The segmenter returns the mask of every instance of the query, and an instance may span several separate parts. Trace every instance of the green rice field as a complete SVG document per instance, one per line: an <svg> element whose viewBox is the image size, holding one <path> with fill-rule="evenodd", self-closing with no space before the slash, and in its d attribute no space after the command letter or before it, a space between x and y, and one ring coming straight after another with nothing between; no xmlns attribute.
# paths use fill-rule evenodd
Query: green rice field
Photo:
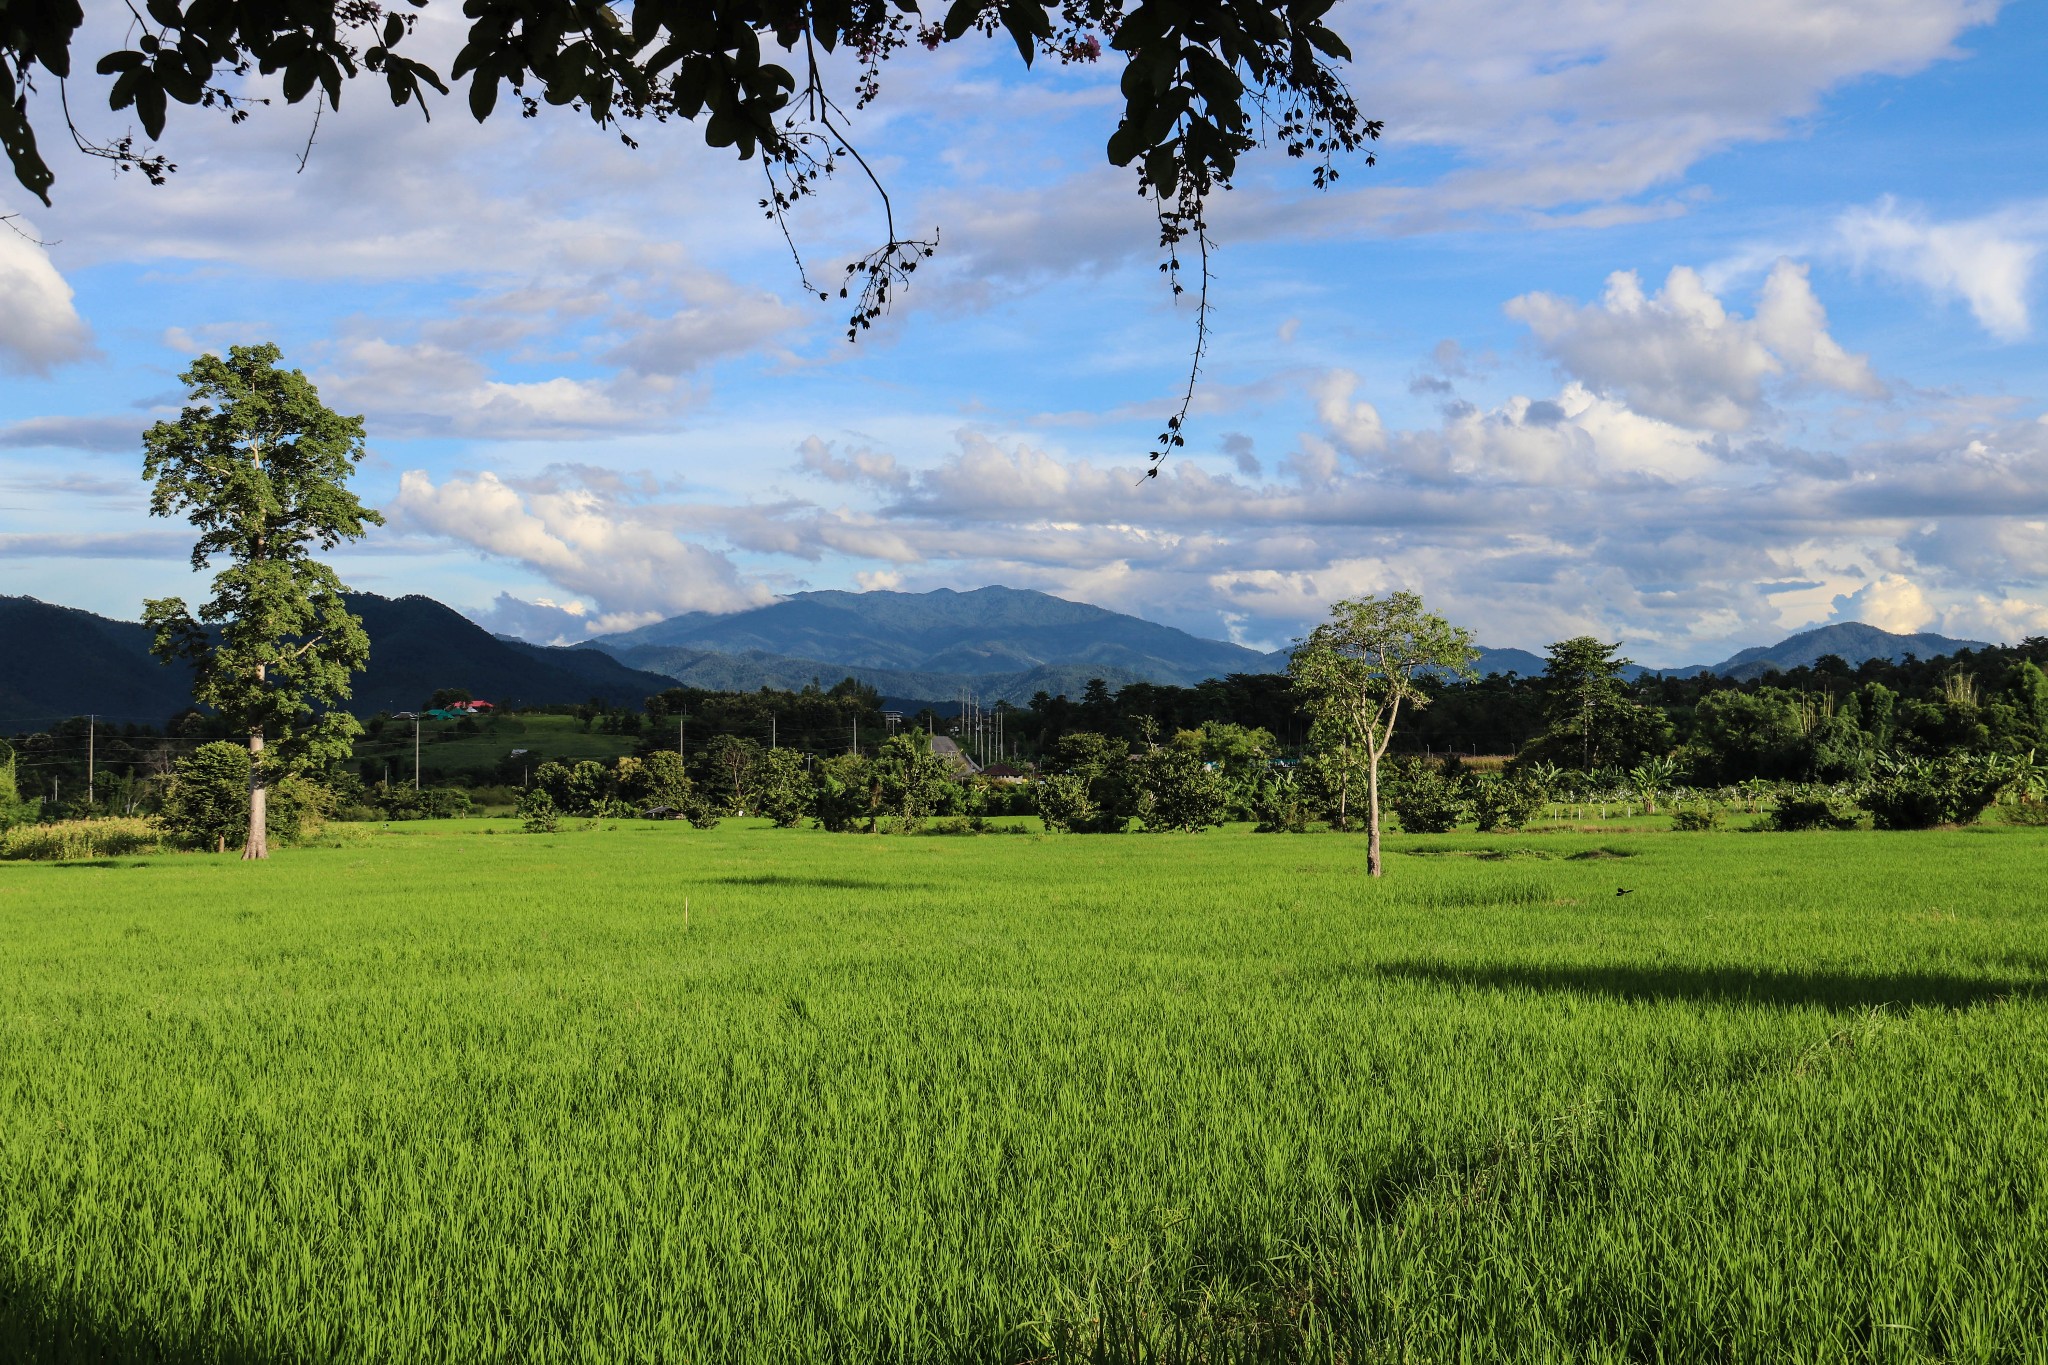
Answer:
<svg viewBox="0 0 2048 1365"><path fill-rule="evenodd" d="M2048 1361L2048 831L1392 836L1385 882L1364 878L1362 840L1345 836L878 837L634 822L526 836L507 820L363 830L256 865L201 854L0 867L0 1360L209 1362L1862 1361Z"/></svg>

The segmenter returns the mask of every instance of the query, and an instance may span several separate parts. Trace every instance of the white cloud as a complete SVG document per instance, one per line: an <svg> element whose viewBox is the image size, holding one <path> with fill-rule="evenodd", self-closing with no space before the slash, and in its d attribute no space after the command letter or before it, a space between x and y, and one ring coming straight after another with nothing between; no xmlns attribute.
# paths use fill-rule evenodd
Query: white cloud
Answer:
<svg viewBox="0 0 2048 1365"><path fill-rule="evenodd" d="M1874 397L1884 392L1865 359L1848 354L1828 333L1825 311L1812 293L1805 267L1782 259L1768 276L1753 320L1731 315L1694 269L1674 267L1656 295L1645 296L1639 276L1630 270L1610 274L1602 302L1582 306L1547 293L1530 293L1508 301L1506 313L1529 326L1543 348L1564 370L1596 390L1619 397L1640 413L1718 432L1738 432L1752 426L1765 403L1766 383L1788 373L1826 389Z"/></svg>
<svg viewBox="0 0 2048 1365"><path fill-rule="evenodd" d="M884 488L902 488L908 481L908 472L900 468L894 455L862 446L849 451L843 456L836 453L833 444L813 435L805 439L798 448L801 469L835 483L865 483Z"/></svg>
<svg viewBox="0 0 2048 1365"><path fill-rule="evenodd" d="M525 567L574 594L595 599L601 609L590 614L586 628L593 633L639 623L650 613L669 615L692 610L730 611L763 603L773 596L765 588L743 581L728 556L681 537L673 508L635 504L581 480L561 479L526 488L516 487L489 471L435 483L424 471L412 470L402 476L398 497L388 510L399 527L445 537Z"/></svg>
<svg viewBox="0 0 2048 1365"><path fill-rule="evenodd" d="M1870 207L1851 210L1837 221L1837 231L1846 251L1857 264L1923 287L1939 300L1963 300L1979 324L1993 336L2006 341L2023 340L2031 331L2030 298L2034 269L2048 237L2048 200L1972 219L1935 223L1924 213L1887 198Z"/></svg>
<svg viewBox="0 0 2048 1365"><path fill-rule="evenodd" d="M1497 0L1398 0L1339 10L1335 22L1360 58L1353 82L1369 109L1389 115L1388 164L1395 175L1416 145L1455 149L1466 164L1423 189L1369 188L1352 196L1346 212L1415 227L1433 226L1456 214L1598 206L1672 185L1705 156L1738 142L1774 138L1817 108L1824 95L1846 82L1874 74L1907 74L1955 54L1959 34L1996 16L1997 0L1735 0L1713 5L1670 4L1663 0L1566 0L1547 6L1505 6ZM1565 221L1612 221L1612 209L1589 220L1583 211L1561 215ZM1638 207L1636 217L1672 211L1668 203Z"/></svg>
<svg viewBox="0 0 2048 1365"><path fill-rule="evenodd" d="M1360 382L1357 375L1342 369L1331 371L1317 391L1317 415L1332 440L1347 453L1357 457L1378 454L1386 448L1386 437L1379 413L1369 402L1351 402L1351 397Z"/></svg>
<svg viewBox="0 0 2048 1365"><path fill-rule="evenodd" d="M1887 572L1851 593L1835 597L1832 617L1837 621L1859 621L1878 628L1899 633L1916 633L1934 621L1936 610L1921 587L1901 574Z"/></svg>
<svg viewBox="0 0 2048 1365"><path fill-rule="evenodd" d="M73 289L53 265L45 248L18 232L16 223L0 223L0 317L0 364L18 372L46 375L59 366L88 358L95 352L91 330L75 309Z"/></svg>

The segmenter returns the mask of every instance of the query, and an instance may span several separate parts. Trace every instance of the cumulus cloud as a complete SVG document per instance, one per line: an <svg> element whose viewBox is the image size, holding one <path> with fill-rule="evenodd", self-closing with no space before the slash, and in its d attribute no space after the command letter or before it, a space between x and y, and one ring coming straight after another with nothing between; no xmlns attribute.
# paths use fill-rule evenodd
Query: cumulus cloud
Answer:
<svg viewBox="0 0 2048 1365"><path fill-rule="evenodd" d="M1835 597L1833 617L1836 621L1857 621L1898 633L1916 633L1934 620L1937 611L1921 587L1901 574L1887 572L1854 591Z"/></svg>
<svg viewBox="0 0 2048 1365"><path fill-rule="evenodd" d="M0 312L0 363L17 372L46 375L59 366L85 359L95 353L91 331L74 307L74 291L52 263L45 249L8 224L0 224L0 298L6 301Z"/></svg>
<svg viewBox="0 0 2048 1365"><path fill-rule="evenodd" d="M660 611L602 613L575 599L559 602L545 596L527 600L508 592L500 592L487 610L472 613L472 619L489 631L542 644L571 646L596 635L630 629L664 618Z"/></svg>
<svg viewBox="0 0 2048 1365"><path fill-rule="evenodd" d="M800 468L834 483L865 483L884 488L901 488L908 482L908 474L898 464L894 454L875 451L865 446L853 449L842 456L836 453L833 444L813 435L805 439L798 448Z"/></svg>
<svg viewBox="0 0 2048 1365"><path fill-rule="evenodd" d="M1939 222L1888 197L1874 205L1845 212L1835 225L1845 249L1856 263L1926 289L1939 300L1962 300L1985 331L2006 342L2024 339L2031 332L2030 295L2035 267L2048 235L2048 200L1972 219Z"/></svg>
<svg viewBox="0 0 2048 1365"><path fill-rule="evenodd" d="M1690 267L1674 267L1659 292L1647 296L1635 271L1610 274L1602 301L1585 305L1542 292L1518 296L1505 306L1508 315L1528 326L1543 349L1563 370L1598 391L1615 395L1642 414L1713 431L1738 432L1751 426L1764 405L1767 382L1789 374L1826 389L1873 397L1885 392L1864 358L1848 354L1828 332L1825 311L1813 293L1804 266L1781 259L1767 278L1753 319L1733 315Z"/></svg>
<svg viewBox="0 0 2048 1365"><path fill-rule="evenodd" d="M764 587L744 581L729 557L681 535L675 508L637 503L579 480L562 479L520 488L489 471L446 479L437 485L423 470L404 472L396 500L387 510L400 528L444 537L526 568L575 595L591 597L599 604L586 623L592 633L643 622L649 614L670 615L693 610L729 611L764 603L772 596Z"/></svg>

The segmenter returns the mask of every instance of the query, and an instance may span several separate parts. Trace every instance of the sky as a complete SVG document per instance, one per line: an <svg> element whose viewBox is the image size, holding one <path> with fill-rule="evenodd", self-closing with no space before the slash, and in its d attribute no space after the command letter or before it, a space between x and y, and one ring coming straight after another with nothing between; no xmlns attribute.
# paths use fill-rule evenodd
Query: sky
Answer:
<svg viewBox="0 0 2048 1365"><path fill-rule="evenodd" d="M358 81L314 129L309 107L261 109L244 124L175 106L164 145L180 169L160 188L78 156L57 155L53 209L0 184L0 329L0 589L133 620L144 597L205 591L187 566L191 528L148 516L139 433L181 405L180 374L200 352L271 340L369 433L357 490L389 523L334 558L352 588L436 597L498 632L563 643L689 611L737 611L801 589L1031 587L1264 649L1285 646L1342 598L1407 589L1494 648L1596 634L1652 667L1699 663L1834 620L2003 642L2048 632L2048 397L2037 264L2048 237L2048 110L2037 95L2048 2L1977 0L1562 0L1542 7L1496 0L1345 0L1330 19L1357 55L1347 79L1385 139L1324 192L1276 148L1254 153L1214 208L1214 328L1184 447L1148 482L1144 457L1186 378L1195 316L1165 288L1150 211L1102 151L1117 115L1116 66L1025 70L1008 39L901 53L852 130L907 231L938 233L938 249L874 329L848 344L845 304L806 292L784 238L759 212L760 172L680 126L638 129L635 150L566 111L476 125L456 96L425 120ZM829 280L884 232L874 190L844 173L789 220L810 279ZM433 0L414 43L445 70L462 33L459 5ZM93 132L128 131L88 78L70 96ZM62 138L46 94L36 112L47 149Z"/></svg>

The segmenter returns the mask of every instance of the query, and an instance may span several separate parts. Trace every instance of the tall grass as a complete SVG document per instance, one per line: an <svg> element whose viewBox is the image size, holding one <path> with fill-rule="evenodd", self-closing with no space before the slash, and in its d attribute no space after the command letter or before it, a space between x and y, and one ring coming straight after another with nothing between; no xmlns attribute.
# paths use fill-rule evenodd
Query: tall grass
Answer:
<svg viewBox="0 0 2048 1365"><path fill-rule="evenodd" d="M94 859L160 852L164 847L162 831L152 818L100 818L14 826L0 833L0 860L31 860L48 861Z"/></svg>
<svg viewBox="0 0 2048 1365"><path fill-rule="evenodd" d="M0 1358L257 1361L2031 1360L2048 1337L2048 971L2038 832L1392 839L1389 879L1369 883L1353 840L1201 836L901 840L643 824L540 837L473 822L396 828L350 848L287 850L265 866L186 858L140 867L0 867Z"/></svg>

